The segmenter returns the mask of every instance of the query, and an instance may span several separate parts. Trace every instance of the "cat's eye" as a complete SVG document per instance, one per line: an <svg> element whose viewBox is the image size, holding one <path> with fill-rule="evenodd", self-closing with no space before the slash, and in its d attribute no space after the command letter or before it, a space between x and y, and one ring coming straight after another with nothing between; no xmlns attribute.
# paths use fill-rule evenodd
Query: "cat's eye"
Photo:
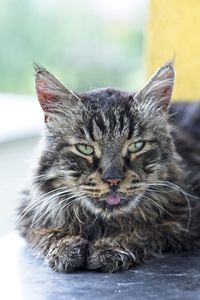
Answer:
<svg viewBox="0 0 200 300"><path fill-rule="evenodd" d="M85 155L89 155L93 154L94 150L94 148L92 146L84 144L76 144L76 146L75 146L77 150L81 153Z"/></svg>
<svg viewBox="0 0 200 300"><path fill-rule="evenodd" d="M134 153L139 152L137 151L143 150L141 149L145 146L145 142L141 141L142 142L137 142L129 144L128 149L129 152Z"/></svg>

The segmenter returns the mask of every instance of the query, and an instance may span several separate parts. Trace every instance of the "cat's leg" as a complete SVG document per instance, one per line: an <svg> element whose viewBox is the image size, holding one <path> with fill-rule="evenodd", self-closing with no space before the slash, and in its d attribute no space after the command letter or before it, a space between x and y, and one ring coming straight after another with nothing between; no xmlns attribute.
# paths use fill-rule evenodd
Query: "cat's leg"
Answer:
<svg viewBox="0 0 200 300"><path fill-rule="evenodd" d="M164 222L155 228L150 227L142 230L136 233L127 233L121 234L116 237L109 237L100 239L95 241L89 245L89 248L87 260L87 269L98 269L105 272L114 272L122 270L125 270L143 263L145 260L163 253L170 252L179 252L185 249L185 246L183 242L183 234L185 231L179 222Z"/></svg>
<svg viewBox="0 0 200 300"><path fill-rule="evenodd" d="M40 229L34 229L29 231L26 236L29 242L37 253L42 254L45 258L46 263L50 266L53 270L61 272L70 272L84 266L86 260L86 256L88 245L88 241L79 236L68 236L64 229L60 229L42 228Z"/></svg>
<svg viewBox="0 0 200 300"><path fill-rule="evenodd" d="M94 242L94 243L90 244L88 253L87 262L87 268L91 270L97 269L106 272L113 272L125 270L140 264L144 262L145 258L145 252L141 246L137 245L137 242L132 239L128 242L124 242L124 237L118 237L117 239L107 238L103 238Z"/></svg>

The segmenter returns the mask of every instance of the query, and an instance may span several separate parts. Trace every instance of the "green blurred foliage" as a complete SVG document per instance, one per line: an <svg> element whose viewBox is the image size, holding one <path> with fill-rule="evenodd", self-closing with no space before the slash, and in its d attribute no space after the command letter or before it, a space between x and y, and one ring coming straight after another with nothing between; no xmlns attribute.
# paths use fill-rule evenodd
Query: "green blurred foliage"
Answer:
<svg viewBox="0 0 200 300"><path fill-rule="evenodd" d="M102 86L112 86L132 90L139 86L143 78L143 46L144 34L142 26L136 26L129 20L118 21L109 19L108 15L104 16L98 12L91 0L58 1L36 0L2 0L0 4L0 37L1 41L0 54L0 91L25 94L34 94L33 79L33 73L32 62L36 62L44 66L51 72L55 74L67 87L77 91L90 89Z"/></svg>

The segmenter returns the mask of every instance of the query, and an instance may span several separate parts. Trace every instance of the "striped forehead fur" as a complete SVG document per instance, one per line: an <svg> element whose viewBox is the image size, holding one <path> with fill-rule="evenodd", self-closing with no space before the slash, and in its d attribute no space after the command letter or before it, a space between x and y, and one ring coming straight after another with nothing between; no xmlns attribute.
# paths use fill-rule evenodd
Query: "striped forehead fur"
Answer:
<svg viewBox="0 0 200 300"><path fill-rule="evenodd" d="M111 133L121 135L128 135L128 132L132 129L136 130L138 126L144 124L148 125L151 123L157 123L156 120L160 121L161 115L153 102L146 103L144 102L140 103L135 103L129 104L129 112L122 110L118 106L114 107L107 105L108 106L97 111L91 107L83 104L81 109L76 107L73 111L72 108L68 109L67 107L62 108L61 114L48 113L51 121L47 126L52 127L62 133L68 133L77 131L77 127L82 128L84 132L89 131L87 132L93 131L97 138L101 138L105 137ZM106 112L108 109L110 113ZM135 102L134 98L132 101ZM101 119L101 122L98 121Z"/></svg>

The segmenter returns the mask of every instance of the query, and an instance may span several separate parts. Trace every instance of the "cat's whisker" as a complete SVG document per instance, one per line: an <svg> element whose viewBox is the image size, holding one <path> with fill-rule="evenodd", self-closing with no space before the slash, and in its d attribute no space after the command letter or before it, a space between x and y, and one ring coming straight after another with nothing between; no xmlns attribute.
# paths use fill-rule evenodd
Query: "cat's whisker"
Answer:
<svg viewBox="0 0 200 300"><path fill-rule="evenodd" d="M133 209L135 210L136 206L138 209L137 203L135 203L135 200L140 198L140 194L136 193L134 194L134 198L130 199L132 201L129 201L129 204L125 207L119 208L120 212L124 215L126 216L127 210L129 211Z"/></svg>
<svg viewBox="0 0 200 300"><path fill-rule="evenodd" d="M43 211L42 209L36 214L35 215L30 226L31 228L38 223L42 218L43 220L43 223L45 223L45 219L43 219L47 214L48 215L50 215L51 211L51 210L50 211L48 205L45 210L41 215L42 210ZM56 206L60 205L65 202L66 202L66 199L63 200L53 206L51 209L53 208L55 209Z"/></svg>
<svg viewBox="0 0 200 300"><path fill-rule="evenodd" d="M141 215L142 215L144 221L146 222L147 220L145 215L141 207L138 207L139 210Z"/></svg>
<svg viewBox="0 0 200 300"><path fill-rule="evenodd" d="M80 195L82 196L76 195L75 196L76 198L69 202L68 201L65 203L67 204L62 207L61 208L59 212L65 210L63 209L68 209L71 205L72 203L73 205L73 201L76 200L78 202L83 199L88 198L84 195Z"/></svg>
<svg viewBox="0 0 200 300"><path fill-rule="evenodd" d="M182 194L187 203L188 209L188 220L186 230L188 231L190 226L191 220L191 212L192 210L189 198L187 197L189 197L200 200L200 198L188 193L185 191L180 187L174 183L168 181L162 180L164 181L160 181L156 180L158 181L147 181L146 183L150 184L151 186L155 186L157 189L158 185L160 187L164 187L168 189L166 191L160 190L163 192L169 192L168 188L176 191Z"/></svg>
<svg viewBox="0 0 200 300"><path fill-rule="evenodd" d="M54 208L59 204L63 204L61 203L66 202L66 205L63 207L61 207L61 211L65 206L65 209L68 209L73 203L78 202L79 202L80 199L84 199L84 197L83 197L84 195L73 195L73 198L71 197L72 200L68 202L68 200L71 198L65 199L63 200L53 207Z"/></svg>
<svg viewBox="0 0 200 300"><path fill-rule="evenodd" d="M60 216L62 212L66 209L70 207L71 206L69 205L74 203L74 200L69 201L71 202L67 202L65 201L67 200L63 201L63 203L66 202L61 208L60 206L60 209L57 214L55 219L55 223L59 223Z"/></svg>
<svg viewBox="0 0 200 300"><path fill-rule="evenodd" d="M75 190L75 188L73 189L66 189L66 187L61 187L48 192L44 194L40 197L37 199L33 201L20 213L18 217L14 223L15 227L30 211L38 206L42 203L45 202L46 197L49 202L53 197L69 193ZM56 193L54 193L58 191L60 192ZM49 196L50 194L50 198ZM48 199L47 197L48 195ZM51 195L52 194L54 195Z"/></svg>
<svg viewBox="0 0 200 300"><path fill-rule="evenodd" d="M46 211L38 218L37 219L38 214L35 215L31 224L31 228L32 227L41 219L48 213L54 210L55 210L55 208L65 202L69 203L70 202L67 202L71 199L72 199L71 202L70 203L72 202L74 201L73 197L74 198L78 197L78 195L83 195L81 194L77 194L72 195L72 196L62 200L63 201L58 201L58 203L57 203L51 207L50 211L49 208L49 207L50 206L46 205ZM59 200L58 196L56 195L57 198L53 198L54 201ZM50 204L49 202L48 204ZM42 212L42 209L41 210Z"/></svg>
<svg viewBox="0 0 200 300"><path fill-rule="evenodd" d="M61 201L54 206L53 207L54 211L55 209L55 207L59 205L61 206L57 214L56 213L56 218L55 216L55 212L54 215L55 219L55 223L59 223L60 216L63 211L68 209L70 206L76 202L76 199L77 198L73 199L70 201L69 202L65 199ZM62 204L66 202L66 204L62 205Z"/></svg>
<svg viewBox="0 0 200 300"><path fill-rule="evenodd" d="M171 188L185 194L190 197L195 199L200 200L200 197L195 196L185 191L180 187L174 183L167 181L163 180L165 181L148 181L146 182L152 184L150 185L164 186L168 188ZM167 190L166 192L168 192Z"/></svg>
<svg viewBox="0 0 200 300"><path fill-rule="evenodd" d="M51 174L50 172L50 174L46 173L48 174L43 174L35 176L36 175L31 176L31 178L30 179L34 181L34 180L41 179L49 180L52 179L57 179L59 177L65 177L63 178L73 177L72 175L76 174L78 172L71 170L64 170L66 171L59 170L58 175L54 174L56 173Z"/></svg>
<svg viewBox="0 0 200 300"><path fill-rule="evenodd" d="M59 199L59 197L65 195L65 191L64 191L62 192L61 192L54 194L46 199L45 198L34 206L34 210L35 208L37 209L37 213L34 214L36 215L34 215L32 223L36 220L41 211L43 211L45 209L47 210L51 204L54 200ZM32 206L31 211L33 208Z"/></svg>
<svg viewBox="0 0 200 300"><path fill-rule="evenodd" d="M34 223L38 216L40 212L46 210L48 212L52 212L55 207L56 206L60 204L60 201L55 205L51 206L53 201L59 200L59 196L60 196L64 197L62 196L66 193L61 194L63 195L59 194L56 194L52 196L51 195L51 199L47 198L48 202L46 202L46 201L42 203L43 208L42 206L40 209L39 211L38 209L38 213L36 213L33 219L32 223ZM75 197L75 195L71 195L73 196L66 198L63 200L61 202L69 201L71 198ZM44 211L44 215L46 214ZM49 201L50 200L52 201Z"/></svg>
<svg viewBox="0 0 200 300"><path fill-rule="evenodd" d="M32 174L31 179L46 178L47 178L47 174L41 174L39 175L33 175Z"/></svg>
<svg viewBox="0 0 200 300"><path fill-rule="evenodd" d="M13 224L16 225L22 220L24 216L40 203L43 202L46 196L51 194L52 193L56 193L54 192L61 189L59 188L52 191L47 192L49 193L44 194L40 197L33 201L23 210L21 212L15 222L18 222Z"/></svg>
<svg viewBox="0 0 200 300"><path fill-rule="evenodd" d="M141 207L138 205L137 208L140 213L140 214L145 222L147 221L147 219ZM142 199L142 194L140 194L136 193L136 197L138 197L141 201Z"/></svg>
<svg viewBox="0 0 200 300"><path fill-rule="evenodd" d="M161 211L163 211L167 213L167 214L173 218L174 218L174 214L173 216L169 211L156 201L149 196L150 195L146 196L148 195L143 195L143 198L146 199L147 199L153 202L157 207L161 209Z"/></svg>
<svg viewBox="0 0 200 300"><path fill-rule="evenodd" d="M73 204L77 202L77 197L75 194L74 197L76 199L73 199L70 201L69 202L65 199L54 205L51 209L55 210L56 207L67 201L66 206L65 204L62 208L61 206L61 210L65 209L65 210L67 209ZM33 220L35 222L32 222L31 227L32 227L38 223L40 219L44 218L45 216L45 215L49 214L49 212L48 207L45 212L37 219ZM56 219L58 219L58 214L62 213L59 211L57 215ZM54 216L55 218L55 214L54 212Z"/></svg>
<svg viewBox="0 0 200 300"><path fill-rule="evenodd" d="M79 222L79 223L83 224L86 222L83 222L80 218L78 214L79 210L77 209L76 204L73 208L73 213L74 211L75 216ZM79 201L81 200L76 199ZM82 199L84 199L83 197ZM76 201L76 203L77 203L77 202Z"/></svg>
<svg viewBox="0 0 200 300"><path fill-rule="evenodd" d="M50 191L46 193L41 195L41 196L37 198L33 201L22 211L20 215L24 214L22 213L27 213L27 210L34 208L38 204L44 200L45 200L48 195L49 198L47 199L51 199L51 194L56 195L54 194L59 195L60 192L61 194L66 192L65 189L61 188L57 188L59 189L55 189ZM58 193L54 193L58 191L59 191Z"/></svg>
<svg viewBox="0 0 200 300"><path fill-rule="evenodd" d="M190 226L191 220L191 212L192 210L190 202L188 198L188 196L191 197L193 197L193 195L191 195L183 190L182 188L175 184L171 182L167 181L154 181L150 184L153 185L153 184L166 187L171 188L180 193L183 195L185 200L186 200L188 207L188 220L186 230L188 231Z"/></svg>

